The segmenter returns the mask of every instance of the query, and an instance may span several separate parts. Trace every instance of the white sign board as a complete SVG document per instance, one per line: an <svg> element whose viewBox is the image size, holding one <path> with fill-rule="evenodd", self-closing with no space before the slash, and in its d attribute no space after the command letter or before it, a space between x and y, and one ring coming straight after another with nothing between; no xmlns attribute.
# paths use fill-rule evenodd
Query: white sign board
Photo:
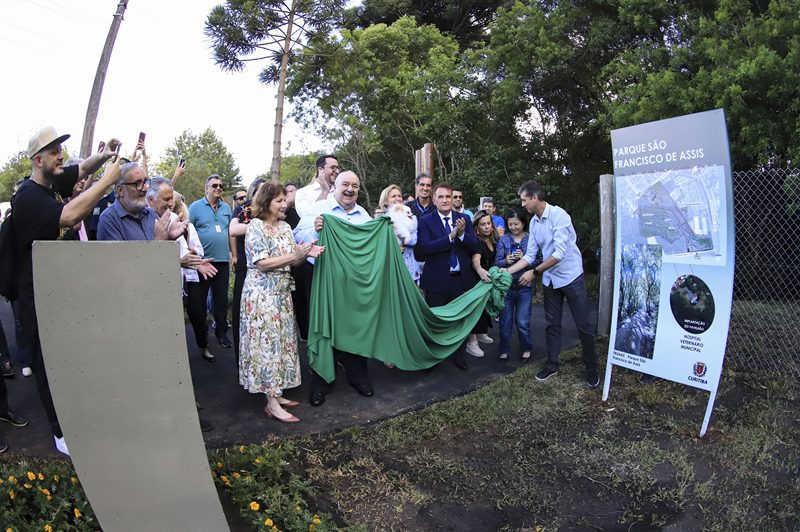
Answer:
<svg viewBox="0 0 800 532"><path fill-rule="evenodd" d="M611 333L603 398L607 400L613 366L618 365L669 380L710 391L711 395L700 436L706 432L723 365L732 301L734 261L734 231L732 181L728 141L723 110L714 110L612 131L613 160L616 179L616 243L614 297Z"/></svg>

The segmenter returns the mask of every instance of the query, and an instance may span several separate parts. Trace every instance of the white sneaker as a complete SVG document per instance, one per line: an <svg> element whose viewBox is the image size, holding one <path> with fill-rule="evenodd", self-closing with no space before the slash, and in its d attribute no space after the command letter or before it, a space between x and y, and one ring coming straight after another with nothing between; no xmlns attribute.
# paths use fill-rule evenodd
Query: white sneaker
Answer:
<svg viewBox="0 0 800 532"><path fill-rule="evenodd" d="M57 450L66 455L69 456L68 448L64 439L63 436L60 438L54 436L55 443Z"/></svg>
<svg viewBox="0 0 800 532"><path fill-rule="evenodd" d="M467 353L475 357L483 357L484 353L479 346L477 342L468 342L465 349L466 353Z"/></svg>
<svg viewBox="0 0 800 532"><path fill-rule="evenodd" d="M24 377L29 377L32 375L32 371L30 367L26 366L22 368L21 372Z"/></svg>
<svg viewBox="0 0 800 532"><path fill-rule="evenodd" d="M481 334L477 335L477 341L481 343L488 344L493 344L493 339L487 334Z"/></svg>

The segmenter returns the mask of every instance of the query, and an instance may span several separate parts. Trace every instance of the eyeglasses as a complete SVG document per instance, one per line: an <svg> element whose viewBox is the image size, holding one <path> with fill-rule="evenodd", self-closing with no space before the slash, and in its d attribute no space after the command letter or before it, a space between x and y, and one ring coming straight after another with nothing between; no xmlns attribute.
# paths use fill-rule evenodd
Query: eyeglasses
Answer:
<svg viewBox="0 0 800 532"><path fill-rule="evenodd" d="M338 171L340 170L340 166L336 165L329 165L328 168L332 169L330 170Z"/></svg>
<svg viewBox="0 0 800 532"><path fill-rule="evenodd" d="M124 183L124 185L129 186L131 186L135 188L135 190L139 191L143 190L145 186L149 186L151 181L148 177L148 179L143 179L137 180L133 182L128 183Z"/></svg>
<svg viewBox="0 0 800 532"><path fill-rule="evenodd" d="M244 201L246 200L246 196L244 195L233 198L236 201Z"/></svg>
<svg viewBox="0 0 800 532"><path fill-rule="evenodd" d="M224 184L220 183L213 183L208 186L212 188L213 189L218 189L223 190L224 188Z"/></svg>

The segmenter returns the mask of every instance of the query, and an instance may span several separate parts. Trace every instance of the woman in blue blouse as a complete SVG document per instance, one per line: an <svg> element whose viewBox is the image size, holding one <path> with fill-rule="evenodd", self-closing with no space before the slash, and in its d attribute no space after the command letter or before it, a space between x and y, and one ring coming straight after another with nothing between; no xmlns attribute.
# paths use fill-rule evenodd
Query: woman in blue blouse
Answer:
<svg viewBox="0 0 800 532"><path fill-rule="evenodd" d="M530 359L532 346L530 329L531 309L534 283L529 283L525 286L519 284L520 277L538 264L542 260L537 257L537 263L522 271L512 274L513 282L505 298L505 305L500 316L500 352L498 357L500 361L507 361L509 354L514 322L517 326L520 346L521 350L520 363L527 363ZM506 268L515 263L523 256L527 248L529 235L526 230L527 216L516 208L508 211L504 217L505 224L507 231L500 239L497 244L496 265L501 268Z"/></svg>

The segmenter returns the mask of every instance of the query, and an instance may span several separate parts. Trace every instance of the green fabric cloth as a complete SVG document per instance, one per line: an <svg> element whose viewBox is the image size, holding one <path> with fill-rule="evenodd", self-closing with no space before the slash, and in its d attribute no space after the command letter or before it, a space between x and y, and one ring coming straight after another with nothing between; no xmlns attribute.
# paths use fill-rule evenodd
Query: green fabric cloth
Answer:
<svg viewBox="0 0 800 532"><path fill-rule="evenodd" d="M475 287L445 306L429 308L420 291L408 273L389 218L380 217L365 224L355 225L330 215L323 215L324 224L318 243L327 249L316 261L312 286L308 348L310 366L329 383L335 379L333 348L390 363L403 370L418 370L431 367L454 352L469 334L485 309L495 317L503 307L505 295L512 282L510 275L494 267L490 270L492 283L478 282Z"/></svg>

